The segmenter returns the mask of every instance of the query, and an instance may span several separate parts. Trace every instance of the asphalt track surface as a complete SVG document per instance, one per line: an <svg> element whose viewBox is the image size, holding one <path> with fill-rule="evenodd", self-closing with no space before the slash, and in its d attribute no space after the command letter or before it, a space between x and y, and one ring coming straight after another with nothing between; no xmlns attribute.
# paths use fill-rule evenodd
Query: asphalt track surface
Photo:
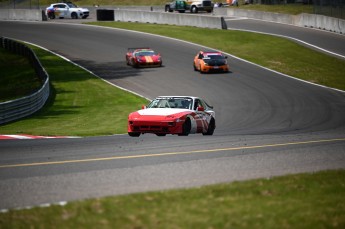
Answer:
<svg viewBox="0 0 345 229"><path fill-rule="evenodd" d="M194 187L203 185L295 173L332 169L345 168L345 93L293 79L230 56L231 72L226 74L201 74L193 71L192 60L197 51L205 48L192 44L147 34L68 23L53 23L57 21L41 23L0 21L0 35L36 44L62 55L86 68L112 83L150 98L160 95L192 95L202 97L215 107L217 127L214 136L191 135L187 137L169 136L163 138L147 134L137 138L121 135L73 139L0 140L0 209L16 208L89 198L165 189ZM320 47L332 50L331 46L339 46L338 53L344 56L344 36L319 31L288 26L281 26L277 29L272 23L254 22L255 29L269 32L299 35L298 39L312 43L317 41ZM124 57L127 47L152 47L163 55L164 67L149 69L133 69L125 64ZM237 21L230 24L245 29L250 29L250 20ZM341 41L334 45L334 40ZM316 36L323 37L315 40ZM265 31L269 26L271 30Z"/></svg>

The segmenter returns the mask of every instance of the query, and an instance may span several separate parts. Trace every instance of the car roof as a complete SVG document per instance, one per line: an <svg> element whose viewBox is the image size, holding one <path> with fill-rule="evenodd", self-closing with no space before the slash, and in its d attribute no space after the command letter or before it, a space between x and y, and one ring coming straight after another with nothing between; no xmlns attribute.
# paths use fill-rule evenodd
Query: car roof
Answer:
<svg viewBox="0 0 345 229"><path fill-rule="evenodd" d="M197 99L201 99L199 97L191 96L159 96L155 98L186 98Z"/></svg>
<svg viewBox="0 0 345 229"><path fill-rule="evenodd" d="M220 52L202 52L202 54L207 55L222 55L222 53Z"/></svg>
<svg viewBox="0 0 345 229"><path fill-rule="evenodd" d="M150 48L146 48L148 47L144 48L128 48L128 51L131 52L146 51L155 51Z"/></svg>

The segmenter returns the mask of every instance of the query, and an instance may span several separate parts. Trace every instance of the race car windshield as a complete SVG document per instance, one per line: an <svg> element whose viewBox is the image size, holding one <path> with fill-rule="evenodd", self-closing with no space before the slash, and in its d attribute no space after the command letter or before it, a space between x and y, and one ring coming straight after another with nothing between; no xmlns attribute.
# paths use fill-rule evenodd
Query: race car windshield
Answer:
<svg viewBox="0 0 345 229"><path fill-rule="evenodd" d="M75 4L71 3L67 3L67 5L71 8L78 8Z"/></svg>
<svg viewBox="0 0 345 229"><path fill-rule="evenodd" d="M142 51L137 53L136 52L135 56L154 56L155 54L155 52L153 51Z"/></svg>
<svg viewBox="0 0 345 229"><path fill-rule="evenodd" d="M224 56L220 55L209 55L203 59L219 60L223 60L226 58Z"/></svg>
<svg viewBox="0 0 345 229"><path fill-rule="evenodd" d="M205 63L210 64L215 64L219 65L219 64L223 65L226 64L226 60L224 56L218 55L210 55L208 56L203 59Z"/></svg>
<svg viewBox="0 0 345 229"><path fill-rule="evenodd" d="M187 109L191 109L192 107L192 102L193 102L191 98L172 97L168 97L170 98L158 98L152 101L147 107L148 108L170 108Z"/></svg>

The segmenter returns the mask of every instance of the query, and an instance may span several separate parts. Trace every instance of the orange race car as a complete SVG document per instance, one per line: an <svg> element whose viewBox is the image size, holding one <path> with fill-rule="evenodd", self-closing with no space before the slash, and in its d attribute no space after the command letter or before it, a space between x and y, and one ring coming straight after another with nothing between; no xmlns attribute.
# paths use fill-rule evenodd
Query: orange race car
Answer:
<svg viewBox="0 0 345 229"><path fill-rule="evenodd" d="M201 73L214 72L227 72L229 71L229 67L227 63L227 57L222 54L223 53L217 52L207 52L201 51L195 56L193 64L195 72L196 71L200 71Z"/></svg>

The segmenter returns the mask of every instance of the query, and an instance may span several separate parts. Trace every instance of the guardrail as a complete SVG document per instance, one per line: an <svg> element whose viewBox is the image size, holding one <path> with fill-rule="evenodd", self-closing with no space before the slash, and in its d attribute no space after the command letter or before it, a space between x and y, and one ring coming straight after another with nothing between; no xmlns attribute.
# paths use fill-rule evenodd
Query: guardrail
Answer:
<svg viewBox="0 0 345 229"><path fill-rule="evenodd" d="M309 27L333 32L343 34L345 34L345 20L343 19L335 18L322 15L310 14L303 13L298 15L293 15L277 13L260 11L239 9L229 8L214 8L214 14L218 16L239 17L244 17L249 18L280 23L293 25L301 27Z"/></svg>
<svg viewBox="0 0 345 229"><path fill-rule="evenodd" d="M194 15L172 14L173 16L166 14L162 15L163 8L159 7L117 7L115 10L115 17L115 21L135 21L147 23L167 24L184 25L208 28L227 29L226 24L223 17L244 17L281 23L294 25L302 27L310 27L342 34L345 34L345 20L343 19L329 17L321 15L309 14L291 15L267 12L249 10L237 9L226 7L220 7L214 8L213 16L217 16L215 20L210 17L202 18L200 16ZM47 19L44 10L34 9L30 10L16 9L0 9L0 20L13 20L36 21L46 21ZM112 5L104 8L112 11L115 9ZM91 11L95 14L98 8L90 7ZM147 13L137 13L141 11Z"/></svg>
<svg viewBox="0 0 345 229"><path fill-rule="evenodd" d="M0 37L0 42L1 47L14 53L20 55L22 55L29 59L37 75L41 81L43 86L36 92L28 96L21 98L5 102L0 103L0 125L26 117L36 112L42 108L49 97L50 91L49 77L46 71L42 66L35 53L30 48L23 44L11 39L3 37Z"/></svg>
<svg viewBox="0 0 345 229"><path fill-rule="evenodd" d="M120 9L122 10L114 9L114 21L133 22L149 23L158 24L164 24L186 26L192 26L202 28L227 29L226 24L223 17L211 16L205 15L183 14L174 13L156 12L140 11L130 10L126 10Z"/></svg>
<svg viewBox="0 0 345 229"><path fill-rule="evenodd" d="M44 18L45 14L44 11L39 9L0 9L0 20L14 20L33 21L43 21L46 19Z"/></svg>

